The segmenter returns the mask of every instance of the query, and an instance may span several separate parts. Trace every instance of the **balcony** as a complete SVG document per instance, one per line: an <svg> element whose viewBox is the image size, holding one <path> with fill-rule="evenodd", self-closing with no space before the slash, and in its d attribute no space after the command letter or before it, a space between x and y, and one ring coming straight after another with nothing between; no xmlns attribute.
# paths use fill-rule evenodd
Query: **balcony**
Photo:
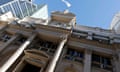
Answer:
<svg viewBox="0 0 120 72"><path fill-rule="evenodd" d="M23 56L21 61L19 63L14 70L16 72L20 71L23 72L29 72L27 71L32 72L42 72L48 63L49 57L47 54L41 51L34 49L26 49L28 50L24 50L25 55Z"/></svg>
<svg viewBox="0 0 120 72"><path fill-rule="evenodd" d="M55 44L51 42L40 39L35 40L37 39L35 39L32 44L27 48L32 49L36 49L44 52L51 56L53 56L53 54L54 54L57 47L57 44Z"/></svg>

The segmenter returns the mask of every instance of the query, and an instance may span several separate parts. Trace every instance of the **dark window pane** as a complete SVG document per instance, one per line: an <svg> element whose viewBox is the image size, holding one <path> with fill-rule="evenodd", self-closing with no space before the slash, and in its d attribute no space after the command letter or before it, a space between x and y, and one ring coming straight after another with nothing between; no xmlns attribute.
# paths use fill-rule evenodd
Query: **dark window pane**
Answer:
<svg viewBox="0 0 120 72"><path fill-rule="evenodd" d="M23 68L21 72L40 72L40 68L27 63L24 68Z"/></svg>
<svg viewBox="0 0 120 72"><path fill-rule="evenodd" d="M100 62L100 56L98 55L94 55L93 53L92 57L92 61Z"/></svg>

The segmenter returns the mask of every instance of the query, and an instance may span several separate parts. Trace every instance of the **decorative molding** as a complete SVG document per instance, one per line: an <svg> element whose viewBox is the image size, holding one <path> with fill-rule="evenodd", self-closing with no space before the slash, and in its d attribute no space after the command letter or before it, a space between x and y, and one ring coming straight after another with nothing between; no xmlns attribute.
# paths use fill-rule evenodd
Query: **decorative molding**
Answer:
<svg viewBox="0 0 120 72"><path fill-rule="evenodd" d="M90 49L94 51L100 52L108 54L113 54L115 52L111 49L99 47L93 45L81 43L79 42L70 41L69 40L68 45L73 46L74 46L86 49Z"/></svg>

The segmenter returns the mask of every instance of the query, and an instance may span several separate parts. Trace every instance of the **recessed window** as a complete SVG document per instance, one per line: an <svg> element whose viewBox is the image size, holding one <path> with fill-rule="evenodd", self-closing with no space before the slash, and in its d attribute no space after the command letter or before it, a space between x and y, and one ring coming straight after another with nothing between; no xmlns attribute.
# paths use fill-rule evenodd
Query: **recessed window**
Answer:
<svg viewBox="0 0 120 72"><path fill-rule="evenodd" d="M2 37L0 39L1 41L6 42L12 37L12 35L6 32L5 31L2 35Z"/></svg>
<svg viewBox="0 0 120 72"><path fill-rule="evenodd" d="M93 66L105 69L110 70L112 69L111 58L109 58L102 56L94 54L92 56L92 64Z"/></svg>
<svg viewBox="0 0 120 72"><path fill-rule="evenodd" d="M22 36L16 40L15 44L20 45L26 41L28 39L26 37Z"/></svg>
<svg viewBox="0 0 120 72"><path fill-rule="evenodd" d="M73 49L68 49L66 54L65 55L65 59L72 60L78 62L82 62L84 57L83 53L81 52L79 52Z"/></svg>
<svg viewBox="0 0 120 72"><path fill-rule="evenodd" d="M30 63L26 63L26 65L24 67L21 72L40 72L40 69L42 68L29 64Z"/></svg>
<svg viewBox="0 0 120 72"><path fill-rule="evenodd" d="M57 49L57 44L56 44L52 42L40 39L35 38L38 40L34 40L33 43L31 43L30 47L29 45L30 50L32 48L40 50L45 52L49 54L51 54L55 53L56 47Z"/></svg>
<svg viewBox="0 0 120 72"><path fill-rule="evenodd" d="M109 37L105 36L104 36L93 34L93 40L97 41L104 44L110 44L110 40Z"/></svg>

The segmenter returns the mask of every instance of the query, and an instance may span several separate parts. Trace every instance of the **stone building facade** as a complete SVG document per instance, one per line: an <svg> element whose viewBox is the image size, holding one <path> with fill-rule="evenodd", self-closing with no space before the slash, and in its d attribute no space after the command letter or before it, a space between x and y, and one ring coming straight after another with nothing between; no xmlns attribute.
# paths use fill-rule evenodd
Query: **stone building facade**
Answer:
<svg viewBox="0 0 120 72"><path fill-rule="evenodd" d="M23 24L17 23L13 24L14 22L9 23L7 22L0 21L0 72L120 72L120 35L111 30L107 30L99 28L91 27L76 25L76 16L72 13L66 11L64 12L55 11L51 13L51 19L48 21L42 20L42 19L37 23L32 24L28 22L29 23ZM45 21L48 24L44 24Z"/></svg>

